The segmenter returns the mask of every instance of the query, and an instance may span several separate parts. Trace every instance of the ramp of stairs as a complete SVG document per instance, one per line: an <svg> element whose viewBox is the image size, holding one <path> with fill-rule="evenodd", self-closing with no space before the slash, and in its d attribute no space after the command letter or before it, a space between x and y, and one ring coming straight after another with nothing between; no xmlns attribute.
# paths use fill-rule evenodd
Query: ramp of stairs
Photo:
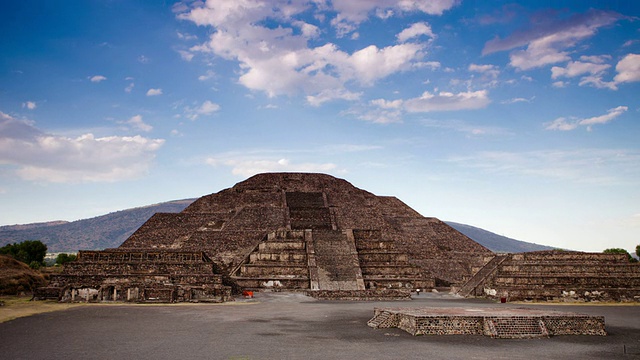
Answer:
<svg viewBox="0 0 640 360"><path fill-rule="evenodd" d="M353 237L349 230L345 231L321 230L315 230L312 234L318 278L318 285L320 290L364 290L364 284Z"/></svg>
<svg viewBox="0 0 640 360"><path fill-rule="evenodd" d="M484 282L487 278L495 273L498 266L504 262L508 257L508 255L497 255L492 259L482 268L458 290L458 294L464 296L476 295L475 292L476 288Z"/></svg>
<svg viewBox="0 0 640 360"><path fill-rule="evenodd" d="M512 317L488 317L484 318L484 324L483 328L485 336L489 336L493 338L507 338L511 339L516 338L536 338L549 337L549 333L542 319L537 317L522 317L514 316Z"/></svg>
<svg viewBox="0 0 640 360"><path fill-rule="evenodd" d="M374 317L367 322L367 325L370 327L379 329L382 328L388 328L397 327L397 319L396 315L388 311L380 310L382 311L375 311ZM374 309L377 310L379 309Z"/></svg>
<svg viewBox="0 0 640 360"><path fill-rule="evenodd" d="M276 289L280 288L293 289L309 289L309 274L307 260L306 242L303 231L292 231L282 230L268 234L267 238L249 254L246 262L238 267L236 272L231 278L241 287L247 289Z"/></svg>

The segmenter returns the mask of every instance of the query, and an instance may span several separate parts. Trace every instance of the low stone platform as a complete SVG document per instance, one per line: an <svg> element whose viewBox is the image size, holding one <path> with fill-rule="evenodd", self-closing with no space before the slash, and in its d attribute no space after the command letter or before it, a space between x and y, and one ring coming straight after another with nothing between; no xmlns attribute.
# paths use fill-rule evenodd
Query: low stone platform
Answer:
<svg viewBox="0 0 640 360"><path fill-rule="evenodd" d="M374 318L368 321L368 326L375 328L391 328L396 327L404 330L415 336L420 335L483 335L495 338L539 338L560 335L595 335L606 336L604 316L593 316L575 313L521 308L488 308L484 309L444 308L374 308Z"/></svg>
<svg viewBox="0 0 640 360"><path fill-rule="evenodd" d="M322 290L306 291L307 295L320 300L340 300L363 301L376 301L399 300L411 300L411 294L410 290L404 289L370 289L368 290Z"/></svg>

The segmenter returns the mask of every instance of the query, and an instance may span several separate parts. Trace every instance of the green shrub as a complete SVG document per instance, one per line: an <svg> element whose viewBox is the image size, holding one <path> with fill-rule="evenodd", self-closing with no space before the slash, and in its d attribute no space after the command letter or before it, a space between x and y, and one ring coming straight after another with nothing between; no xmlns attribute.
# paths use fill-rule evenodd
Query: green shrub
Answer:
<svg viewBox="0 0 640 360"><path fill-rule="evenodd" d="M35 262L42 265L47 251L47 246L40 241L36 240L31 241L27 240L20 243L9 244L0 248L0 254L4 254L12 257L17 260L29 265Z"/></svg>

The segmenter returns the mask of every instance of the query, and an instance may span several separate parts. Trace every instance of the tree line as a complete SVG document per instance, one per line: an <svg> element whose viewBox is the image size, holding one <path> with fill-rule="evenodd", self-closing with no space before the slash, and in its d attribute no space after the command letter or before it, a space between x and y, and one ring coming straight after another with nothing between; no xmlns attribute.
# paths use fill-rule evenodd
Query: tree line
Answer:
<svg viewBox="0 0 640 360"><path fill-rule="evenodd" d="M28 265L33 269L38 269L42 266L46 266L44 261L47 251L47 245L38 240L28 240L18 243L14 243L6 245L0 248L0 253L11 257ZM74 254L60 253L56 259L56 264L61 265L74 260L78 257Z"/></svg>

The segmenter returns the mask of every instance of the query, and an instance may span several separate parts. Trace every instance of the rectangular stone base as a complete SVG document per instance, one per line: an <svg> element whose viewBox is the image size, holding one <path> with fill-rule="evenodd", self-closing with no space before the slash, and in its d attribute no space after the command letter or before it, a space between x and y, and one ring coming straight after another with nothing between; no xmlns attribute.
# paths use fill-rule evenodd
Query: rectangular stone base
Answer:
<svg viewBox="0 0 640 360"><path fill-rule="evenodd" d="M367 301L403 300L411 300L411 292L406 289L371 289L367 290L323 290L307 291L306 294L317 299L324 300L344 300Z"/></svg>
<svg viewBox="0 0 640 360"><path fill-rule="evenodd" d="M606 335L604 317L565 312L529 309L513 309L491 308L484 309L442 308L374 308L374 317L367 323L372 328L387 328L396 327L404 330L415 336L420 335L483 335L495 338L537 338L558 335Z"/></svg>

